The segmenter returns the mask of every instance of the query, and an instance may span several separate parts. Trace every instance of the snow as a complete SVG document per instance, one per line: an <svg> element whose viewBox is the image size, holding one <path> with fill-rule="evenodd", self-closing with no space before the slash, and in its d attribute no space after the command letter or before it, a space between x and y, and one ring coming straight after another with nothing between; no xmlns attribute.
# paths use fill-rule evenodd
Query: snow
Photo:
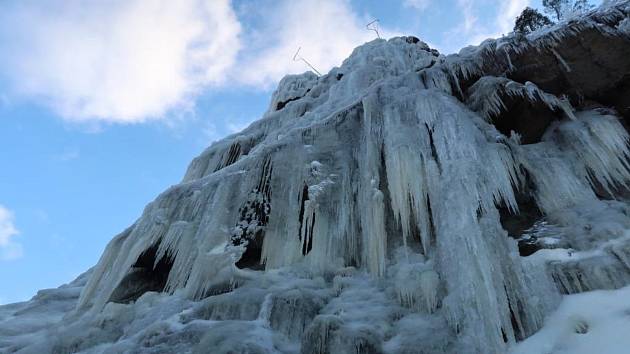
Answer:
<svg viewBox="0 0 630 354"><path fill-rule="evenodd" d="M630 329L630 287L625 287L621 289L606 291L602 290L566 296L556 311L547 319L544 327L536 334L514 346L509 353L514 354L590 354L594 353L621 354L627 353L630 346L630 338L627 334Z"/></svg>

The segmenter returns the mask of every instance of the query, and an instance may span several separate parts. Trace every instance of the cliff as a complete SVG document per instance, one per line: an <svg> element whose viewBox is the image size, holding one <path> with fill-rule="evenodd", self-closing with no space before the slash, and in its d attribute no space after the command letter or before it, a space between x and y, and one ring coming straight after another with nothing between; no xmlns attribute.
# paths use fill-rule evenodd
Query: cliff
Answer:
<svg viewBox="0 0 630 354"><path fill-rule="evenodd" d="M341 66L320 77L312 73L285 77L280 83L264 116L246 129L212 145L192 161L181 183L168 189L147 206L139 220L112 240L96 266L70 285L42 291L29 302L0 307L0 351L26 353L160 353L175 352L228 353L498 353L523 350L547 322L566 295L601 289L614 290L630 285L630 205L626 199L630 171L627 129L630 111L630 2L624 0L527 36L509 35L445 57L415 37L378 39L358 47ZM598 322L569 316L564 323L575 336L597 329ZM560 352L576 344L552 331L545 353ZM630 308L619 299L619 314ZM526 353L537 353L534 340Z"/></svg>

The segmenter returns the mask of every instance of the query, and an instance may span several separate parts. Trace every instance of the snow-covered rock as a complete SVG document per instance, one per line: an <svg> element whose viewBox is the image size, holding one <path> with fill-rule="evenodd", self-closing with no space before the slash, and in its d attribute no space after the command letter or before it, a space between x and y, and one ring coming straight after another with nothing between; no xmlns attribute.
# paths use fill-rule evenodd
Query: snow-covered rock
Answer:
<svg viewBox="0 0 630 354"><path fill-rule="evenodd" d="M630 204L624 197L630 177L628 134L624 126L630 100L630 40L627 34L630 1L612 3L585 15L525 37L514 35L463 49L459 54L443 56L413 36L373 41L358 47L342 65L319 77L311 72L282 79L264 116L244 130L214 144L192 161L182 182L158 196L135 223L112 240L95 267L70 285L41 292L29 302L0 307L0 351L14 353L447 353L564 352L581 344L567 342L565 329L554 328L570 322L574 333L595 336L608 328L598 310L573 311L583 295L571 295L559 306L563 295L630 285ZM630 304L623 296L610 295L619 302L610 315L615 324L630 329L628 321L617 318ZM566 321L569 311L579 316ZM551 337L555 346L544 344Z"/></svg>

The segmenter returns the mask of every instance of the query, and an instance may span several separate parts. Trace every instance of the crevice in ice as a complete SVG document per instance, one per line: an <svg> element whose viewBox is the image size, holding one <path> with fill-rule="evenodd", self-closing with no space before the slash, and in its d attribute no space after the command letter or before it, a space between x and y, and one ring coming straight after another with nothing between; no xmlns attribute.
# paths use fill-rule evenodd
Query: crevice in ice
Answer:
<svg viewBox="0 0 630 354"><path fill-rule="evenodd" d="M515 189L514 193L516 202L518 206L518 212L511 210L509 206L504 203L498 206L499 215L502 228L507 231L509 236L513 238L518 239L538 221L544 216L538 206L534 197L535 191L535 186L528 173L523 171L523 184L519 189ZM521 245L519 239L519 252L523 255L528 252L526 249L521 250Z"/></svg>
<svg viewBox="0 0 630 354"><path fill-rule="evenodd" d="M241 257L235 264L240 269L246 268L251 269L260 270L264 269L264 265L261 261L262 255L262 250L264 235L264 231L258 230L248 241L245 247L245 251L243 253Z"/></svg>
<svg viewBox="0 0 630 354"><path fill-rule="evenodd" d="M410 238L406 240L407 246L416 251L415 248L417 248L417 251L422 253L425 248L428 249L429 245L423 245L422 231L418 225L419 221L417 218L416 213L411 213L409 217L409 224ZM412 210L413 206L413 201L411 196L409 196L409 210ZM426 241L430 241L430 237L424 240ZM432 225L429 225L429 228L432 228ZM428 198L426 203L429 203ZM402 231L401 229L396 231Z"/></svg>
<svg viewBox="0 0 630 354"><path fill-rule="evenodd" d="M539 142L547 129L553 122L562 119L562 114L557 111L550 110L544 105L511 98L505 100L506 110L493 119L495 127L502 133L508 137L513 131L521 135L523 144L531 144Z"/></svg>
<svg viewBox="0 0 630 354"><path fill-rule="evenodd" d="M252 152L266 137L266 132L259 129L248 128L244 131L214 143L190 163L182 182L190 182L215 173L237 162ZM257 123L252 124L254 127Z"/></svg>
<svg viewBox="0 0 630 354"><path fill-rule="evenodd" d="M223 154L222 158L218 163L213 172L215 172L224 168L231 165L236 162L241 155L241 146L239 142L234 142L227 151Z"/></svg>
<svg viewBox="0 0 630 354"><path fill-rule="evenodd" d="M236 263L236 266L241 269L246 268L259 270L264 268L262 261L262 252L265 233L265 228L269 221L269 216L271 212L271 177L273 170L272 164L270 159L266 159L263 164L261 174L257 186L253 189L244 205L239 209L240 219L231 238L231 242L233 246L240 246L245 248L240 258Z"/></svg>
<svg viewBox="0 0 630 354"><path fill-rule="evenodd" d="M572 109L568 101L544 92L530 82L523 85L505 78L485 76L480 79L468 90L469 96L466 103L470 108L483 116L487 121L492 122L497 129L506 136L510 136L512 131L520 135L522 144L530 144L540 142L545 132L552 122L560 120L564 117L575 119Z"/></svg>
<svg viewBox="0 0 630 354"><path fill-rule="evenodd" d="M434 131L434 128L431 128L428 123L425 123L425 125L429 139L430 146L431 150L431 156L436 163L438 167L439 170L440 168L440 162L435 143L433 135Z"/></svg>
<svg viewBox="0 0 630 354"><path fill-rule="evenodd" d="M436 236L437 238L435 227L434 219L432 209L431 202L429 198L427 198L426 203L427 223L428 237L425 239L428 240L431 245L435 245L436 243ZM428 247L423 245L424 249L428 249Z"/></svg>
<svg viewBox="0 0 630 354"><path fill-rule="evenodd" d="M275 109L277 111L279 111L283 109L288 103L301 99L303 96L299 96L297 97L293 97L283 101L277 102ZM307 89L304 94L305 94L309 93L311 89Z"/></svg>
<svg viewBox="0 0 630 354"><path fill-rule="evenodd" d="M157 260L157 255L160 243L156 243L141 254L126 275L113 292L109 301L117 303L129 303L136 300L145 293L151 291L162 292L165 288L174 260L166 255Z"/></svg>
<svg viewBox="0 0 630 354"><path fill-rule="evenodd" d="M313 230L315 223L315 214L314 210L310 215L306 215L306 221L305 219L305 215L307 207L307 203L309 202L309 187L305 182L304 184L299 198L300 202L300 208L298 217L299 223L299 233L298 237L301 244L301 251L302 255L306 255L312 250L313 242Z"/></svg>
<svg viewBox="0 0 630 354"><path fill-rule="evenodd" d="M520 319L528 318L523 305L519 299L510 299L508 296L508 301L510 317L510 323L516 340L520 341L526 338L528 334L526 330L524 329ZM508 290L505 289L507 294Z"/></svg>
<svg viewBox="0 0 630 354"><path fill-rule="evenodd" d="M302 255L306 255L312 250L313 244L313 233L315 225L316 215L314 211L307 220L307 221L303 226L303 232L301 236L302 246L302 250L301 248Z"/></svg>

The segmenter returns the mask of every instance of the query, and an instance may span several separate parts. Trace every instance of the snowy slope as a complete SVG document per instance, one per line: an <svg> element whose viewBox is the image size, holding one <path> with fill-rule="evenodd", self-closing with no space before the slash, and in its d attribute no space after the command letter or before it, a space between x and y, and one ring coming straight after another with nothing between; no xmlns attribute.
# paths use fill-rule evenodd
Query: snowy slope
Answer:
<svg viewBox="0 0 630 354"><path fill-rule="evenodd" d="M458 55L444 56L412 36L373 41L357 48L341 66L320 77L310 72L283 78L265 115L245 130L216 143L192 161L182 182L158 196L133 225L113 239L94 269L65 287L45 291L26 303L0 307L0 352L37 353L502 353L579 353L614 335L607 328L630 328L626 318L630 300L623 299L630 281L630 205L625 197L630 176L628 137L624 119L630 119L624 107L630 102L630 38L627 31L630 3L624 0L528 37L511 36L463 49ZM566 296L600 289L609 291ZM593 298L591 308L579 307Z"/></svg>

